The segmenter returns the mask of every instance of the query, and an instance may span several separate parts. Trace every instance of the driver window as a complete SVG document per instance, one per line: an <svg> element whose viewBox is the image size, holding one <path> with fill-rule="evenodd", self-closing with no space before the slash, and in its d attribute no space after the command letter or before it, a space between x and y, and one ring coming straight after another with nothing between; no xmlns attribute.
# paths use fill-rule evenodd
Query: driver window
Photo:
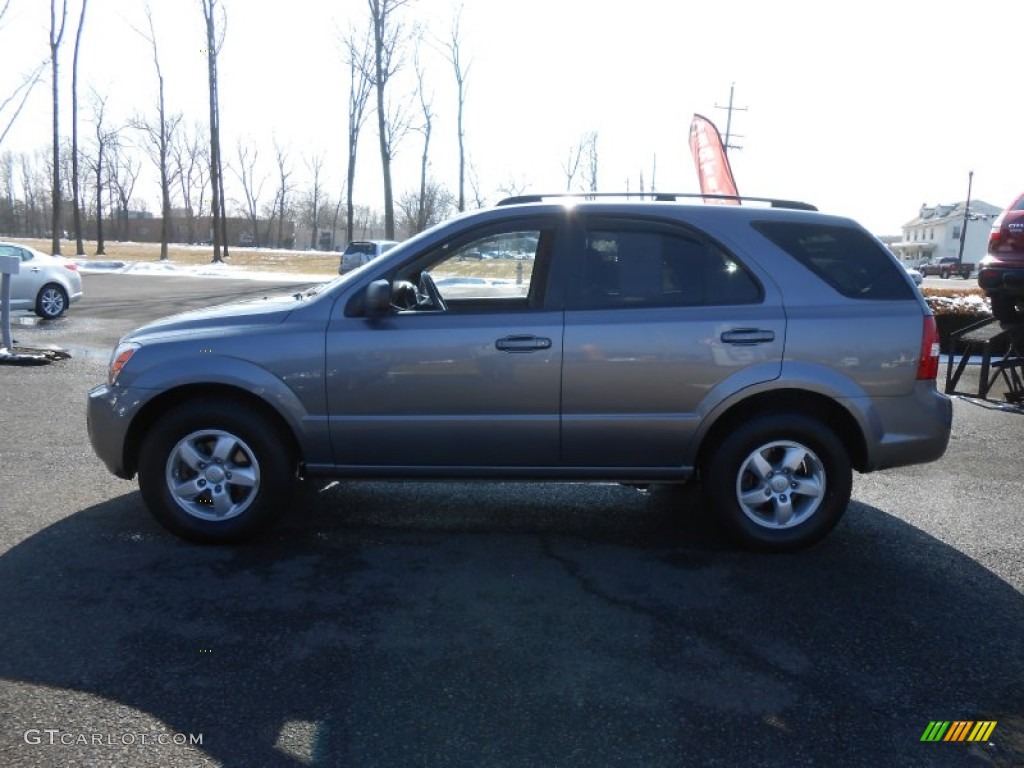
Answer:
<svg viewBox="0 0 1024 768"><path fill-rule="evenodd" d="M398 309L406 311L475 311L525 309L541 306L543 298L543 279L553 239L553 230L532 228L489 233L466 242L445 244L432 253L424 269L422 261L413 269L399 274L393 286L393 302Z"/></svg>

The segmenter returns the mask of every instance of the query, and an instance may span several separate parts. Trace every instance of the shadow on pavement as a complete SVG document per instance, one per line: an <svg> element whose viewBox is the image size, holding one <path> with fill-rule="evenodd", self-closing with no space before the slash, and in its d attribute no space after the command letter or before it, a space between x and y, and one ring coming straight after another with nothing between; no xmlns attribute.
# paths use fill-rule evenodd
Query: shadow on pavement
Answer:
<svg viewBox="0 0 1024 768"><path fill-rule="evenodd" d="M813 550L793 556L762 556L733 551L700 508L686 489L645 496L620 487L344 483L305 491L305 512L259 543L239 548L201 548L176 541L150 522L135 492L83 510L27 539L0 557L0 693L0 708L12 713L0 753L8 765L34 765L42 748L24 743L24 729L117 733L141 713L172 732L204 735L199 751L64 745L45 747L59 764L200 764L203 756L227 766L356 766L1001 765L1024 765L1024 678L1020 655L1024 600L1019 592L962 554L874 507L854 503L837 532ZM932 720L993 720L999 722L987 744L920 743Z"/></svg>

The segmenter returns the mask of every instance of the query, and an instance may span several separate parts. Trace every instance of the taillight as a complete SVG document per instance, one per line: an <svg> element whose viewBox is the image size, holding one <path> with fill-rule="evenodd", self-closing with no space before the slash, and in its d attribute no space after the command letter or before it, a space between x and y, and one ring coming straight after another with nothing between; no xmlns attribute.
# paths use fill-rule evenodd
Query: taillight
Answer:
<svg viewBox="0 0 1024 768"><path fill-rule="evenodd" d="M939 366L940 348L940 339L934 315L926 315L924 319L921 353L916 376L917 380L933 380L937 378Z"/></svg>
<svg viewBox="0 0 1024 768"><path fill-rule="evenodd" d="M65 268L73 271L77 271L79 266L75 263L69 262L63 265Z"/></svg>

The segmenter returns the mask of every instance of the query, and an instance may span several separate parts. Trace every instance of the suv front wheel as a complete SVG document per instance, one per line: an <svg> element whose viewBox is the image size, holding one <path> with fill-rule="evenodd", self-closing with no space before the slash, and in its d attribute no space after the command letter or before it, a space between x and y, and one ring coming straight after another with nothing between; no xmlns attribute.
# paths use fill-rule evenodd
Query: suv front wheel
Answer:
<svg viewBox="0 0 1024 768"><path fill-rule="evenodd" d="M806 547L822 538L837 524L849 502L852 485L852 470L848 455L842 443L824 422L799 414L779 414L760 417L743 423L722 440L706 462L703 485L706 500L720 515L723 522L744 546L764 551L790 551Z"/></svg>
<svg viewBox="0 0 1024 768"><path fill-rule="evenodd" d="M268 528L288 505L296 474L295 459L282 436L258 411L237 403L215 399L207 401L184 403L168 411L152 426L142 443L138 470L140 491L150 511L161 525L176 535L200 543L235 543L252 537Z"/></svg>

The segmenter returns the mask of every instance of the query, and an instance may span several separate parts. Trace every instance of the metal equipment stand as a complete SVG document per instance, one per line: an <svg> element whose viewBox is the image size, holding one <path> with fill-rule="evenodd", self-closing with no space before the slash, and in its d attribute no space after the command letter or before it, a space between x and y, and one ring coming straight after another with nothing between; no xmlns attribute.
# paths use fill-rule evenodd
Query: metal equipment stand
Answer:
<svg viewBox="0 0 1024 768"><path fill-rule="evenodd" d="M975 397L985 399L994 384L1001 378L1007 389L1005 397L1008 402L1017 403L1024 402L1024 358L1020 355L1024 347L1024 323L1011 324L998 322L994 319L985 319L951 334L947 363L945 393ZM980 373L977 392L959 391L957 386L971 356L981 356ZM993 349L999 350L1005 346L1005 352L993 362ZM962 356L954 371L954 353L958 351Z"/></svg>

